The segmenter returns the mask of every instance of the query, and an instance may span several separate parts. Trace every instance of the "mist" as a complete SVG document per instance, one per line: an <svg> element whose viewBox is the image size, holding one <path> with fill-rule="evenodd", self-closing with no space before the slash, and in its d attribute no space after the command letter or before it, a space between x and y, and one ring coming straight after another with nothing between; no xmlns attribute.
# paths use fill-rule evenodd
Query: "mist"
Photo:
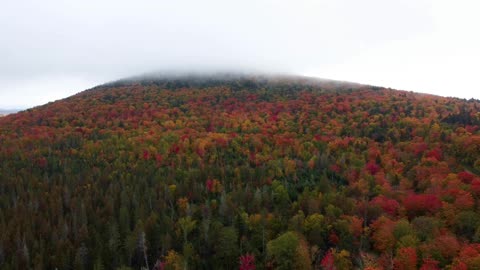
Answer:
<svg viewBox="0 0 480 270"><path fill-rule="evenodd" d="M9 1L3 4L0 13L0 60L0 108L27 108L65 97L102 83L149 72L214 72L229 71L294 74L371 84L407 90L467 98L480 98L475 72L479 57L480 38L474 34L480 22L475 13L479 6L475 1L446 1L422 0L388 1L375 0L359 1L302 0L298 1L244 1L234 2L213 0L201 1L83 1L76 3L60 1Z"/></svg>

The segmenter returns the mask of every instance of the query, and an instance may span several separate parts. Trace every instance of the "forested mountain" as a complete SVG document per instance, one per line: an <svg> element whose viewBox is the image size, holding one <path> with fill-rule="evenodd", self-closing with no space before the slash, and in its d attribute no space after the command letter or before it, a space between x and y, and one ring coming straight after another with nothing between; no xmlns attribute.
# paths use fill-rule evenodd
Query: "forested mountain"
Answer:
<svg viewBox="0 0 480 270"><path fill-rule="evenodd" d="M298 77L223 75L219 76L192 76L148 77L119 81L99 86L66 99L0 118L0 269L371 269L480 269L480 101L463 100L347 83Z"/></svg>

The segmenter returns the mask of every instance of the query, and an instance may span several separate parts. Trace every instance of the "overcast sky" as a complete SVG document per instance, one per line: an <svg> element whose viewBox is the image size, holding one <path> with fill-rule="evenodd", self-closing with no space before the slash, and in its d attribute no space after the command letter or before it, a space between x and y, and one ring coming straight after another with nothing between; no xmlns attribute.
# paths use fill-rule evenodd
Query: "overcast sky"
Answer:
<svg viewBox="0 0 480 270"><path fill-rule="evenodd" d="M153 71L187 70L200 71L238 70L287 73L358 82L400 89L466 98L480 98L479 75L480 51L479 17L480 1L470 0L361 0L305 0L285 1L241 0L237 1L219 0L123 1L119 0L45 1L3 0L0 10L0 108L27 108L65 97L104 82Z"/></svg>

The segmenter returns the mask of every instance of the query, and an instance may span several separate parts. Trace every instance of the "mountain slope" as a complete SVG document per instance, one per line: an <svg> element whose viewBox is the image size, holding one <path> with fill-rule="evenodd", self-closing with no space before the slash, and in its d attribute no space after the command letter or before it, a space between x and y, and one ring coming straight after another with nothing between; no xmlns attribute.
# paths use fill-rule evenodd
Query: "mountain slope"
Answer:
<svg viewBox="0 0 480 270"><path fill-rule="evenodd" d="M478 201L480 190L480 127L479 101L454 99L341 82L299 77L283 77L224 75L220 76L147 77L124 80L99 86L63 100L0 118L0 231L4 232L0 241L0 264L2 268L87 268L101 266L111 270L124 265L137 269L148 264L150 269L157 262L168 267L187 266L192 269L230 269L239 267L240 255L245 270L252 257L257 268L316 268L334 261L338 269L364 266L407 267L410 262L419 268L424 262L444 267L464 263L473 268L476 261L473 254L480 254L478 246L470 244L480 240Z"/></svg>

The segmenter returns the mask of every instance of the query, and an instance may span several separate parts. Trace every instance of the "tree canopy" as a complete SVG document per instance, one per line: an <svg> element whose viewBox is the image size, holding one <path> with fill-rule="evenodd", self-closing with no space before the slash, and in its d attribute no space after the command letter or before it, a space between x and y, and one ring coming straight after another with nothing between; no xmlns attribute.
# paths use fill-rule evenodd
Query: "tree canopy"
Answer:
<svg viewBox="0 0 480 270"><path fill-rule="evenodd" d="M250 77L147 79L121 81L96 87L66 99L0 118L0 269L354 269L477 269L480 264L480 216L479 211L480 185L480 102L434 96L354 84L298 78L268 78Z"/></svg>

